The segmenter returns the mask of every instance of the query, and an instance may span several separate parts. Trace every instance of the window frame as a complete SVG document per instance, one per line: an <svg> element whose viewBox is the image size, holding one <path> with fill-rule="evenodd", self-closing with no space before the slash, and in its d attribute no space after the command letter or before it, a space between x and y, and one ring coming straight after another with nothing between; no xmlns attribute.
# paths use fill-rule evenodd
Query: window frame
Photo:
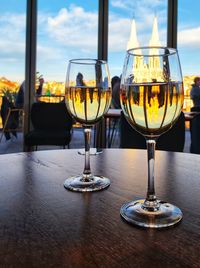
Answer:
<svg viewBox="0 0 200 268"><path fill-rule="evenodd" d="M26 88L24 106L25 113L24 124L24 136L30 131L31 127L31 121L30 116L31 106L34 101L35 80L36 68L36 57L37 35L37 12L38 14L37 5L38 0L27 0L26 21L26 43L25 66L25 81ZM107 61L108 57L108 21L109 9L108 11L109 4L109 0L99 0L98 15L98 49L97 53L98 59L102 59ZM178 0L173 0L175 1L168 0L167 37L167 46L177 48L177 18L178 4ZM29 149L23 143L23 150L26 151Z"/></svg>

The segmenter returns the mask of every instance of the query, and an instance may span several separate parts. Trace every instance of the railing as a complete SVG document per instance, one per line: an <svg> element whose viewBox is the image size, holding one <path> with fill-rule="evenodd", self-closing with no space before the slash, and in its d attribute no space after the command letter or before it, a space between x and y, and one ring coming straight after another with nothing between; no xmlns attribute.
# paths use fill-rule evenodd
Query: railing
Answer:
<svg viewBox="0 0 200 268"><path fill-rule="evenodd" d="M41 102L45 102L56 103L64 101L65 97L64 95L49 95L51 96L43 95L39 95L41 96L36 96L36 101Z"/></svg>

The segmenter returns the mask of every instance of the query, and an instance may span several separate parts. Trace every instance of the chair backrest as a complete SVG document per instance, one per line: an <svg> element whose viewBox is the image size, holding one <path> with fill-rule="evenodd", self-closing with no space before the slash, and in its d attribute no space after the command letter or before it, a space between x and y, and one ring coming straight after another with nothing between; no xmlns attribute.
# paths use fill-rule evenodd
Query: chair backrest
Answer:
<svg viewBox="0 0 200 268"><path fill-rule="evenodd" d="M3 126L4 127L7 129L12 129L12 130L17 128L19 123L19 113L21 109L16 108L12 102L5 96L2 97L1 114ZM6 127L5 125L6 123Z"/></svg>
<svg viewBox="0 0 200 268"><path fill-rule="evenodd" d="M200 112L200 107L191 107L190 111L193 112Z"/></svg>
<svg viewBox="0 0 200 268"><path fill-rule="evenodd" d="M200 114L198 114L191 120L190 125L191 142L190 151L192 153L200 154Z"/></svg>
<svg viewBox="0 0 200 268"><path fill-rule="evenodd" d="M185 119L184 114L182 111L178 119L172 128L158 138L156 145L156 148L159 150L171 151L182 152L184 148L185 138ZM130 124L127 121L122 111L120 121L120 148L125 148L146 149L146 143L145 139L142 135L132 128Z"/></svg>
<svg viewBox="0 0 200 268"><path fill-rule="evenodd" d="M38 103L33 103L31 111L31 119L34 129L45 130L69 130L72 128L72 124L73 122L72 118L69 114L67 109L65 103L54 103L36 102Z"/></svg>

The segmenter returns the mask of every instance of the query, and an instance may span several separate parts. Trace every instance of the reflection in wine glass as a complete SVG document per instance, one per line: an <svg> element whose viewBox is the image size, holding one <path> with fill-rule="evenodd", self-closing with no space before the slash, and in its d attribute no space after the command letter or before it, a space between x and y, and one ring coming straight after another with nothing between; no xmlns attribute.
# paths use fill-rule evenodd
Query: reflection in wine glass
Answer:
<svg viewBox="0 0 200 268"><path fill-rule="evenodd" d="M110 180L106 177L94 175L91 173L90 164L90 151L91 129L93 125L99 121L109 108L111 100L111 93L110 76L107 64L105 61L92 59L75 59L69 61L66 80L65 93L66 107L75 120L83 125L85 141L85 167L82 175L74 176L67 179L64 183L64 187L70 190L82 192L87 191L96 191L104 189L110 185Z"/></svg>
<svg viewBox="0 0 200 268"><path fill-rule="evenodd" d="M171 226L178 222L182 219L182 213L179 208L171 204L161 201L156 198L154 186L154 171L155 151L156 139L173 125L176 121L182 109L184 96L181 69L177 49L161 47L145 47L134 49L127 51L121 83L121 90L120 95L122 108L128 122L139 132L146 138L148 163L148 186L146 199L131 201L123 205L120 211L122 217L129 222L144 227L158 228Z"/></svg>
<svg viewBox="0 0 200 268"><path fill-rule="evenodd" d="M98 147L94 147L92 148L91 146L90 150L90 154L91 156L95 156L101 154L103 152L102 148ZM78 154L81 155L85 155L85 150L84 148L80 148L78 151ZM95 133L92 135L94 135L93 139L95 139L95 134L96 130L94 127L93 130L91 128L91 132ZM93 142L94 144L94 141Z"/></svg>

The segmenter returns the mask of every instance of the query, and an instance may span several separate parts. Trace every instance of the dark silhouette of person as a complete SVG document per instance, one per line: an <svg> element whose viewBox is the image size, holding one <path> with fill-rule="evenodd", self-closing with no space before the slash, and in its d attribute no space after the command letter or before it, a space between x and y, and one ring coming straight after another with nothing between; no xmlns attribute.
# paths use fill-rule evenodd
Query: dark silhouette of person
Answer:
<svg viewBox="0 0 200 268"><path fill-rule="evenodd" d="M120 77L116 76L115 76L111 79L112 93L112 107L116 109L120 109L121 108L120 99L120 84L121 80Z"/></svg>
<svg viewBox="0 0 200 268"><path fill-rule="evenodd" d="M200 111L200 77L195 77L194 80L194 84L193 84L190 92L190 96L193 102L193 107L191 108L194 108L190 110L193 110Z"/></svg>
<svg viewBox="0 0 200 268"><path fill-rule="evenodd" d="M85 84L83 80L83 74L79 72L76 77L76 86L81 86L79 87L85 86ZM84 102L85 101L86 93L85 89L83 88L81 88L80 93L80 98L81 102Z"/></svg>
<svg viewBox="0 0 200 268"><path fill-rule="evenodd" d="M25 86L25 82L24 80L20 86L19 90L17 94L16 101L16 107L19 108L23 108L24 104L24 100Z"/></svg>
<svg viewBox="0 0 200 268"><path fill-rule="evenodd" d="M11 138L10 133L12 133L16 138L17 136L17 134L15 130L18 126L19 122L19 113L18 111L14 111L10 112L9 118L7 118L9 111L9 109L19 108L23 108L24 102L25 83L25 81L24 80L20 86L20 87L16 97L15 104L14 104L8 100L9 99L5 96L3 96L2 101L1 111L1 115L2 119L3 127L5 127L5 131L4 133L6 140L10 140ZM8 130L11 129L11 131ZM6 127L5 125L6 123Z"/></svg>
<svg viewBox="0 0 200 268"><path fill-rule="evenodd" d="M42 91L44 82L44 78L40 77L42 78L39 78L39 85L36 91L36 93L38 96L42 95Z"/></svg>
<svg viewBox="0 0 200 268"><path fill-rule="evenodd" d="M11 134L17 138L17 134L15 130L18 126L19 118L18 111L16 111L10 112L10 114L8 118L9 109L15 108L13 103L10 102L6 96L3 96L2 101L1 109L1 113L3 128L5 127L4 135L7 141L11 139ZM10 129L11 131L8 130ZM6 123L6 127L5 125Z"/></svg>
<svg viewBox="0 0 200 268"><path fill-rule="evenodd" d="M82 73L79 72L76 77L76 86L84 86L83 77Z"/></svg>

